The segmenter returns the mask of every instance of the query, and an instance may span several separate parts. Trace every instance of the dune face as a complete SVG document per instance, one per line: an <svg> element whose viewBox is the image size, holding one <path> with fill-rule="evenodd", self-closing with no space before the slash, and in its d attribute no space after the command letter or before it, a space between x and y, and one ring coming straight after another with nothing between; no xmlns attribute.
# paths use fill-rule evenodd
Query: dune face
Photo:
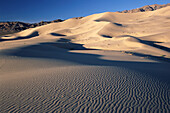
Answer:
<svg viewBox="0 0 170 113"><path fill-rule="evenodd" d="M170 11L170 7L169 6L152 12L140 13L132 13L128 14L107 12L106 13L98 14L93 15L79 19L73 18L60 23L52 23L47 25L26 30L19 33L15 34L10 37L1 37L1 41L6 41L15 39L19 39L16 37L26 37L37 32L36 36L46 38L56 39L61 37L69 40L74 43L84 44L82 45L86 48L97 49L107 50L128 51L136 53L140 53L154 56L159 57L163 56L166 58L170 58L169 49L169 45L170 41L169 37L170 21L169 17Z"/></svg>
<svg viewBox="0 0 170 113"><path fill-rule="evenodd" d="M13 112L37 112L41 113L46 112L61 112L65 113L80 112L94 113L99 112L121 112L125 113L134 112L169 112L169 99L170 79L169 75L170 71L169 57L170 45L170 6L168 6L155 11L142 13L127 13L109 12L98 14L96 14L81 18L73 18L57 23L51 23L46 25L28 29L14 34L4 36L0 38L0 113Z"/></svg>

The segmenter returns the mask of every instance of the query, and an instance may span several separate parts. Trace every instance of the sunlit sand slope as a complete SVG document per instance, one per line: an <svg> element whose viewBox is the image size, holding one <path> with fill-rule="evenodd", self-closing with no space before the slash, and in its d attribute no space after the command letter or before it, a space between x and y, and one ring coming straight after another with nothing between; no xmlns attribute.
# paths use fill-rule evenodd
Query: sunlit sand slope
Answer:
<svg viewBox="0 0 170 113"><path fill-rule="evenodd" d="M170 36L170 6L154 11L134 13L127 13L109 12L98 14L91 15L80 19L69 19L63 22L58 23L54 23L47 25L27 30L16 34L11 37L2 37L0 41L10 40L14 40L28 38L32 38L36 36L47 38L65 38L70 40L71 42L76 43L84 44L84 47L89 48L101 49L106 50L111 50L130 51L157 56L162 56L169 58L170 56L169 51L170 51L169 47L170 41L169 34Z"/></svg>

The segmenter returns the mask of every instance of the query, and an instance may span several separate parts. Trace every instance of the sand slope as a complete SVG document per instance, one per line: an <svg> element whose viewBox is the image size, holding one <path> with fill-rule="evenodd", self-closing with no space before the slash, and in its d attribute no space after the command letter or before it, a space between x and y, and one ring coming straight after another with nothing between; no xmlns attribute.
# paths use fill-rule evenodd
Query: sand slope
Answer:
<svg viewBox="0 0 170 113"><path fill-rule="evenodd" d="M91 15L87 17L80 19L69 19L63 22L59 23L54 23L47 25L27 30L18 33L11 37L2 37L1 40L12 39L23 39L24 37L31 38L38 35L44 38L61 38L61 36L66 39L69 39L71 42L76 43L84 44L84 47L90 48L110 50L133 51L156 56L160 56L164 55L165 57L169 58L169 50L168 46L170 41L169 37L170 21L170 6L166 7L155 11L142 13L142 12L131 14L125 14L114 12L109 12L98 14Z"/></svg>
<svg viewBox="0 0 170 113"><path fill-rule="evenodd" d="M105 13L92 15L79 19L69 19L60 23L54 23L26 30L12 35L1 37L0 42L0 113L13 112L36 112L40 113L45 112L61 112L65 113L76 112L121 112L125 113L134 112L168 112L170 107L169 100L170 79L169 75L170 71L169 56L169 46L170 40L169 35L170 19L170 6L156 11L143 13L128 14L107 12Z"/></svg>

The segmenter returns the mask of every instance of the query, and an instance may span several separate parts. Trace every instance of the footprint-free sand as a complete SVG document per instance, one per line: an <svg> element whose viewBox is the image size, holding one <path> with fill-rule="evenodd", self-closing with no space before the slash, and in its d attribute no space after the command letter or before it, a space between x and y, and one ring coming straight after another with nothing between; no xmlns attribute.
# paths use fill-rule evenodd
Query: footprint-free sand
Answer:
<svg viewBox="0 0 170 113"><path fill-rule="evenodd" d="M122 112L126 113L133 112L140 112L144 113L149 112L161 112L168 113L170 108L169 99L170 101L170 65L169 61L170 27L170 7L167 7L151 12L126 14L109 12L87 16L81 19L69 19L63 22L50 24L30 29L14 34L6 36L0 38L0 113L13 112L19 112L23 113L30 112L36 112L40 113L51 112L61 112L65 113L80 112L111 112Z"/></svg>

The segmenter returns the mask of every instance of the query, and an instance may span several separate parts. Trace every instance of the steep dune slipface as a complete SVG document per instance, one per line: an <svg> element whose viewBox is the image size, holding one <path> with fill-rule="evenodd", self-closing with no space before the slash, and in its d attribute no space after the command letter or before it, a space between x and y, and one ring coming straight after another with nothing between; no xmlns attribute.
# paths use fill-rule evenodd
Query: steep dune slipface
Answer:
<svg viewBox="0 0 170 113"><path fill-rule="evenodd" d="M77 43L84 44L84 47L89 48L101 49L106 50L110 50L131 51L135 51L135 52L139 51L146 54L157 55L155 56L166 55L166 57L170 57L169 52L168 45L170 41L169 37L170 27L170 7L166 7L155 11L142 13L143 12L135 13L127 13L129 14L120 13L114 12L116 13L109 12L98 14L91 15L83 18L79 19L72 18L60 23L54 23L47 25L23 31L17 34L13 38L20 36L28 36L35 32L38 32L39 36L49 38L61 38L65 38L71 40L71 42ZM150 50L154 48L154 52ZM166 50L163 48L167 48ZM162 45L161 46L156 45ZM9 37L4 37L7 38Z"/></svg>

